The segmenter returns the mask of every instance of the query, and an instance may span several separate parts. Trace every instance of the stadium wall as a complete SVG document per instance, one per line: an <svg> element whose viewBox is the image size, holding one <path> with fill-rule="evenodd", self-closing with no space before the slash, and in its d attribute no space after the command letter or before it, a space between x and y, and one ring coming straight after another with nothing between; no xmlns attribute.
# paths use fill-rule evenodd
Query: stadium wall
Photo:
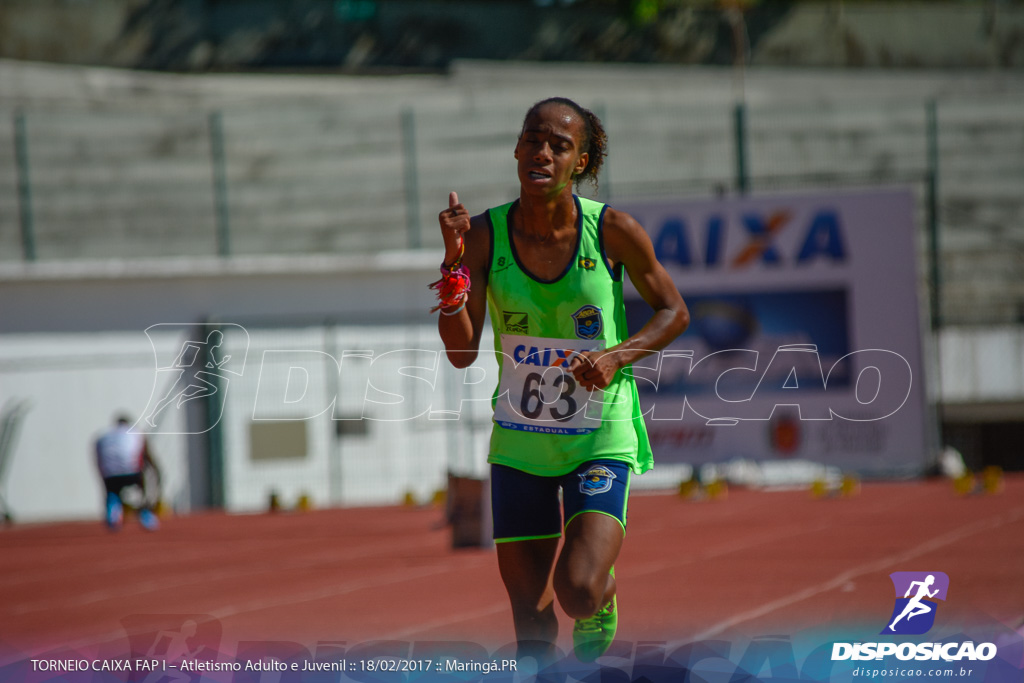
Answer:
<svg viewBox="0 0 1024 683"><path fill-rule="evenodd" d="M0 63L0 101L24 113L38 153L31 170L40 201L38 259L26 262L19 239L17 175L14 164L0 165L0 408L10 398L34 398L5 480L3 493L21 519L99 515L98 483L90 468L89 443L117 410L146 405L155 388L156 359L143 331L152 324L230 321L255 329L289 329L288 346L330 354L351 339L349 327L378 328L366 341L383 349L430 337L423 325L437 259L434 217L448 190L466 188L480 208L512 196L511 144L524 104L559 90L604 109L615 146L602 189L606 198L706 196L735 190L730 114L739 87L730 71L465 64L448 77L386 79L195 77ZM924 224L928 99L948 97L939 108L939 212L944 326L930 343L930 401L957 424L1020 423L1024 397L1009 379L1018 366L1021 226L1020 79L1010 74L775 72L749 71L741 86L751 110L752 191L908 184L917 191L919 272L927 272L928 234ZM350 450L394 487L378 493L348 472L339 487L325 457L279 491L287 500L307 491L317 504L345 504L349 484L360 503L427 496L449 462L433 461L429 477L402 460L413 448L439 451L472 471L486 424L463 452L443 428L385 441L376 453L362 434L342 434L365 450ZM226 118L238 165L228 178L237 251L218 259L206 114L223 105L239 117ZM183 510L208 504L212 485L202 436L158 434L154 446L177 461L166 465L173 504ZM416 104L420 202L407 204L398 152L403 109ZM262 508L277 472L271 466L226 497L240 509ZM224 456L245 460L249 427L240 421L229 425L242 449ZM336 432L327 420L323 434L307 434L308 443L327 448ZM381 252L421 235L425 251ZM962 443L983 463L986 441L970 435ZM15 125L0 128L0 142L13 151ZM404 225L411 215L419 221L419 234Z"/></svg>
<svg viewBox="0 0 1024 683"><path fill-rule="evenodd" d="M453 440L450 425L438 421L412 430L400 414L395 427L381 421L348 434L320 412L334 400L322 394L325 374L317 365L304 400L289 400L281 387L261 419L309 421L308 450L300 454L302 468L286 454L254 463L250 433L258 390L274 393L274 383L289 382L289 366L309 356L341 358L344 349L370 350L376 354L407 348L439 349L426 284L436 277L436 254L397 252L357 258L268 258L237 261L227 266L207 261L169 263L38 265L19 278L3 280L0 346L0 406L27 399L29 407L2 487L16 520L94 517L101 511L101 491L91 449L94 438L122 411L140 419L168 389L167 362L197 327L210 320L242 326L249 334L243 342L229 332L226 348L246 364L232 386L222 386L227 397L223 423L226 508L235 511L265 509L271 492L293 505L305 494L313 505L399 503L408 492L422 502L443 486L447 469L477 475L482 444L472 442L474 430ZM215 500L204 424L179 406L165 410L158 428L146 430L163 471L167 504L180 511L205 507ZM366 378L345 377L352 391L339 391L339 409L359 416ZM284 367L264 362L264 352L287 351Z"/></svg>
<svg viewBox="0 0 1024 683"><path fill-rule="evenodd" d="M367 397L368 364L342 358L345 351L441 350L427 310L431 300L425 284L434 278L436 253L424 251L383 253L374 258L310 257L250 259L215 272L212 261L187 262L152 264L78 264L76 274L38 263L32 275L0 280L3 332L0 336L0 402L28 399L30 406L2 490L17 520L96 517L101 513L100 484L92 465L91 442L119 411L141 417L168 388L158 372L177 351L189 331L206 322L237 325L247 330L246 340L229 332L225 352L245 360L246 370L231 380L223 415L224 506L238 512L265 510L271 493L291 507L305 494L313 505L366 505L429 500L449 471L480 477L489 427L491 380L468 386L474 378L456 373L437 355L434 406L465 408L459 422L410 419L426 406L423 381L409 380L398 392L410 398L409 412L391 413L388 420L339 422L331 416L358 417ZM1024 342L1017 327L997 331L945 329L937 339L943 356L938 379L931 383L933 397L953 420L1012 419L1024 404L1019 365ZM149 436L164 472L164 500L179 512L205 507L213 500L207 437L183 411L170 410L170 418ZM275 424L302 420L304 452L254 460L253 426L256 416ZM673 472L665 469L663 479L645 478L650 486L671 485ZM265 352L286 351L280 363ZM399 377L394 366L385 375Z"/></svg>

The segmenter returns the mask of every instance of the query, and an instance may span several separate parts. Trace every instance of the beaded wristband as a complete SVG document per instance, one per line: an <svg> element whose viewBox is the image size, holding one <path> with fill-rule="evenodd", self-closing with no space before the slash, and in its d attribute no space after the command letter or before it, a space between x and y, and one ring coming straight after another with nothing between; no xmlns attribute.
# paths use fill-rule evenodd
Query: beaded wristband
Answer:
<svg viewBox="0 0 1024 683"><path fill-rule="evenodd" d="M428 286L436 290L439 304L431 309L431 313L439 310L447 315L455 315L465 304L471 284L469 269L462 262L464 251L464 245L460 244L460 254L451 265L442 264L440 268L441 278ZM442 309L454 306L460 306L458 310L447 313Z"/></svg>
<svg viewBox="0 0 1024 683"><path fill-rule="evenodd" d="M442 308L439 309L441 314L447 316L453 316L457 314L465 308L466 304L465 297L462 303L459 307L452 311L447 311Z"/></svg>

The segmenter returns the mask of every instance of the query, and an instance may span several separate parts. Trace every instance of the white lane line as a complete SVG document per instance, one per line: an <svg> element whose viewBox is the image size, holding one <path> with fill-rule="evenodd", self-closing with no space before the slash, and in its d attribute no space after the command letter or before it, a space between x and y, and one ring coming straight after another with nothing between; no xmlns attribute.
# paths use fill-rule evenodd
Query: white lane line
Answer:
<svg viewBox="0 0 1024 683"><path fill-rule="evenodd" d="M785 539L826 530L829 525L824 523L819 523L812 527L793 529L781 530L772 534L758 534L747 540L729 543L715 549L687 555L684 559L645 563L636 567L627 574L629 579L640 576L644 576L690 564L702 562L733 553L751 549L761 545L778 541Z"/></svg>
<svg viewBox="0 0 1024 683"><path fill-rule="evenodd" d="M143 579L130 582L120 582L116 586L85 592L72 597L50 598L18 604L11 604L6 609L0 608L0 615L7 614L17 616L54 610L66 610L71 607L81 607L112 600L119 600L153 594L161 594L171 590L246 577L253 577L270 572L290 572L336 566L341 574L353 560L378 557L382 551L390 548L388 544L375 545L345 554L333 550L322 552L312 556L306 555L274 564L266 563L251 563L242 567L236 566L198 570L184 570L176 574L156 579ZM428 536L417 541L408 541L404 548L434 546L435 541Z"/></svg>
<svg viewBox="0 0 1024 683"><path fill-rule="evenodd" d="M511 612L511 608L507 600L503 600L477 610L457 613L444 618L418 624L393 633L388 635L384 640L398 640L418 634L425 633L455 624L491 616L503 612Z"/></svg>
<svg viewBox="0 0 1024 683"><path fill-rule="evenodd" d="M413 580L450 573L455 570L475 569L486 561L484 558L470 564L464 557L441 565L415 570L405 569L385 575L379 575L369 579L353 581L285 595L269 595L263 598L203 611L213 619L222 619L270 609L343 596L362 590L379 589ZM123 639L126 635L124 629L76 641L65 645L72 649L85 648Z"/></svg>
<svg viewBox="0 0 1024 683"><path fill-rule="evenodd" d="M978 533L993 530L1024 517L1024 508L1019 508L1004 515L970 524L934 538L907 550L864 564L840 574L828 580L730 617L693 636L692 641L699 641L716 636L737 625L766 615L810 598L827 591L841 587L854 578L867 574L880 571L949 545Z"/></svg>

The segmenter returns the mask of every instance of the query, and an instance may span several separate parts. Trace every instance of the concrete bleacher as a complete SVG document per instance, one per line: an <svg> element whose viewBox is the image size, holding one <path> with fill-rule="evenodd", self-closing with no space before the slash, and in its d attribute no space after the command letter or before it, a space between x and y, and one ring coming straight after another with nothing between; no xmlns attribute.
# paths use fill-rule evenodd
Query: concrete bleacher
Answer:
<svg viewBox="0 0 1024 683"><path fill-rule="evenodd" d="M209 254L213 249L213 206L210 177L210 156L203 117L190 113L141 115L129 112L29 112L25 113L32 197L32 208L37 256L41 259L135 257Z"/></svg>
<svg viewBox="0 0 1024 683"><path fill-rule="evenodd" d="M4 163L0 163L0 262L21 259L22 253L19 214L19 205L17 171L14 156L14 127L11 115L5 117L8 125L0 125L0 149L5 150L7 158Z"/></svg>
<svg viewBox="0 0 1024 683"><path fill-rule="evenodd" d="M1019 321L1024 288L1024 76L1001 72L749 70L743 75L728 70L661 67L460 63L447 75L378 77L214 75L178 75L0 62L0 384L8 396L32 398L22 449L9 488L24 493L12 503L22 518L96 515L83 448L114 407L144 408L154 389L152 350L141 331L153 324L211 319L243 322L283 347L308 349L391 348L436 342L426 312L438 256L436 218L452 189L475 211L506 201L517 193L513 144L526 106L547 95L565 94L599 110L610 134L611 152L597 195L615 202L637 197L706 196L737 191L733 109L740 94L746 104L749 173L752 192L841 190L853 186L911 186L918 200L921 292L927 275L928 102L937 102L943 317L947 323L980 323L993 328L947 327L929 343L939 379L925 377L946 421L1017 420L1021 412L1020 327L994 325ZM451 446L451 434L371 427L371 436L345 436L346 469L317 472L316 486L333 487L318 503L395 503L409 481L427 482L442 473L438 460L409 461L410 444L434 453ZM166 434L157 442L176 506L209 504L197 480L206 456L194 439ZM14 120L24 116L37 262L23 263ZM234 473L227 502L251 507L266 500L266 480ZM248 460L246 412L235 409L224 443L229 464ZM213 128L222 121L225 193L219 196ZM462 447L467 454L486 452L486 421L480 420ZM57 502L33 503L39 490L53 491L54 471L65 472ZM325 421L309 434L334 449L336 429ZM253 389L265 344L253 346L247 387ZM228 227L230 259L219 259L218 230ZM317 451L319 463L335 462L336 452ZM62 429L53 430L51 415L65 415ZM296 478L285 481L299 493L307 484ZM370 337L371 322L385 330Z"/></svg>
<svg viewBox="0 0 1024 683"><path fill-rule="evenodd" d="M0 121L0 149L15 150L14 113L24 116L31 197L31 222L37 260L134 259L216 255L224 247L233 255L352 253L437 246L436 215L453 189L475 210L508 200L516 191L512 146L525 108L540 97L565 93L596 109L607 123L612 151L596 195L612 201L637 196L706 195L736 189L734 104L741 93L746 104L749 185L754 192L896 184L917 187L922 246L927 243L923 183L929 170L927 103L937 102L939 221L942 249L942 315L947 322L998 323L1019 321L1024 306L1024 76L1001 72L921 72L685 69L672 67L458 64L450 74L383 77L177 75L0 62ZM19 172L13 152L0 160L0 264L22 260ZM215 155L214 112L223 124L223 168ZM226 228L230 244L217 241Z"/></svg>

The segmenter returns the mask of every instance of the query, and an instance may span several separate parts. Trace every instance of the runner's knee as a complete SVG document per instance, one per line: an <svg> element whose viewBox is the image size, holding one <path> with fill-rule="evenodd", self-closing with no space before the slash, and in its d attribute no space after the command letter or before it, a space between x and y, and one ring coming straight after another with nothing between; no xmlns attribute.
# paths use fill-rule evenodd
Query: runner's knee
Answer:
<svg viewBox="0 0 1024 683"><path fill-rule="evenodd" d="M555 591L560 604L567 615L575 619L586 618L593 615L603 606L608 585L608 574L590 571L564 569L555 573Z"/></svg>

